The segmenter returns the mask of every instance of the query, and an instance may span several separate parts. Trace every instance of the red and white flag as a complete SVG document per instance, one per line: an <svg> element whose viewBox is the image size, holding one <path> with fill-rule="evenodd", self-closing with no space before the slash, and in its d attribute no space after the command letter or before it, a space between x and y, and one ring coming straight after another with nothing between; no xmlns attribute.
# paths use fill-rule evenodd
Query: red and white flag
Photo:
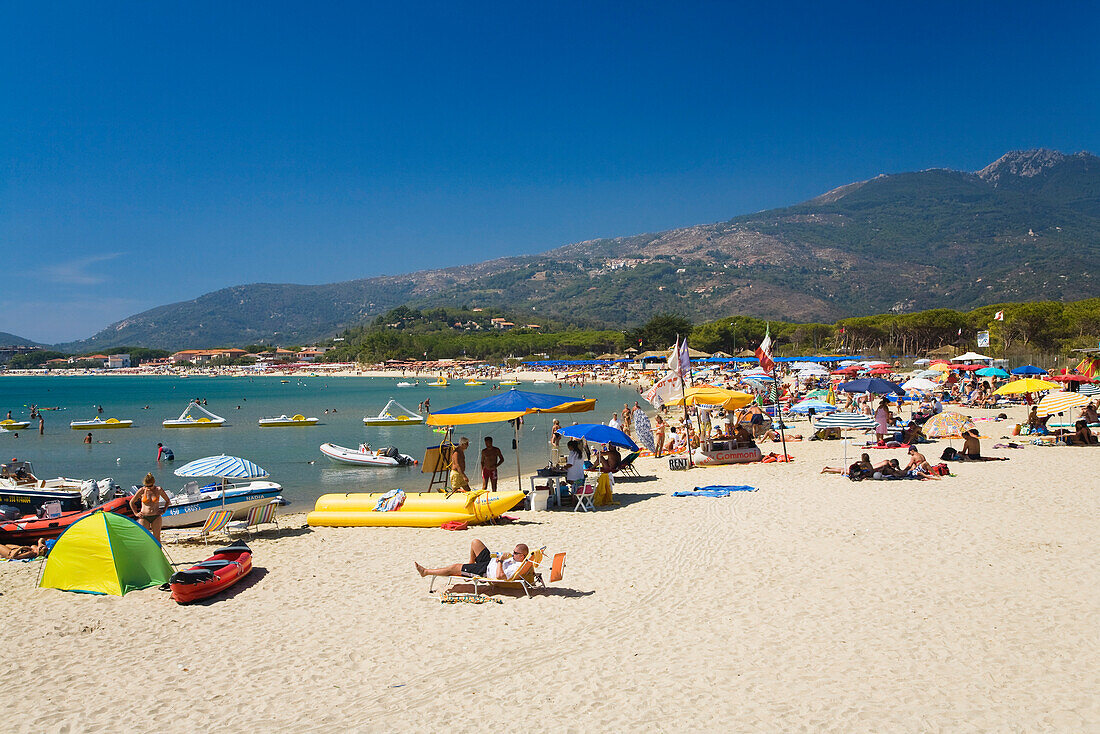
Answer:
<svg viewBox="0 0 1100 734"><path fill-rule="evenodd" d="M769 373L773 371L775 365L771 355L771 348L772 342L770 336L770 329L768 329L763 341L755 351L756 356L758 359L760 367L764 372Z"/></svg>
<svg viewBox="0 0 1100 734"><path fill-rule="evenodd" d="M995 321L1003 321L1004 319L1004 314L1003 310L995 313L994 318Z"/></svg>

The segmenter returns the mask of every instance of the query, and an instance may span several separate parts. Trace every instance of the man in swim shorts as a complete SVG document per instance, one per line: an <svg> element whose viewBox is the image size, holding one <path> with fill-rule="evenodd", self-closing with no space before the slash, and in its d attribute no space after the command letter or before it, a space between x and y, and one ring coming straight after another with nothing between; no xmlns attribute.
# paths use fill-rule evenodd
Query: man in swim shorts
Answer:
<svg viewBox="0 0 1100 734"><path fill-rule="evenodd" d="M462 437L457 445L453 447L451 457L450 487L452 491L470 491L469 481L465 472L466 466L465 451L469 446L469 439L466 437Z"/></svg>
<svg viewBox="0 0 1100 734"><path fill-rule="evenodd" d="M490 436L484 438L485 447L481 452L480 460L483 477L483 489L484 491L491 482L493 492L497 491L498 471L498 467L503 464L505 460L500 449L493 445L493 440Z"/></svg>
<svg viewBox="0 0 1100 734"><path fill-rule="evenodd" d="M475 539L470 544L469 562L462 564L457 563L434 569L428 569L417 563L413 563L421 577L429 575L438 576L474 576L502 580L508 579L527 558L529 554L529 546L521 543L517 545L510 556L501 558L493 558L491 553L481 540Z"/></svg>

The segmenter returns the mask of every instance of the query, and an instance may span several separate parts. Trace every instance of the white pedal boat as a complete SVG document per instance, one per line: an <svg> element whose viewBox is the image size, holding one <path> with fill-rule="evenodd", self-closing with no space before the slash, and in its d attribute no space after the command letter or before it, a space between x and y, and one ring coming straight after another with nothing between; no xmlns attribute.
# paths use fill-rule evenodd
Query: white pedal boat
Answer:
<svg viewBox="0 0 1100 734"><path fill-rule="evenodd" d="M124 420L120 420L116 418L109 418L102 421L98 416L92 420L76 421L70 421L70 429L77 430L117 429L129 428L133 425L133 421L128 419Z"/></svg>
<svg viewBox="0 0 1100 734"><path fill-rule="evenodd" d="M425 417L410 410L391 398L377 416L370 416L363 418L363 424L370 426L395 426L424 424Z"/></svg>
<svg viewBox="0 0 1100 734"><path fill-rule="evenodd" d="M12 419L7 419L0 421L0 429L12 431L27 429L31 423L28 421L16 421Z"/></svg>
<svg viewBox="0 0 1100 734"><path fill-rule="evenodd" d="M365 444L361 444L357 450L328 443L319 446L321 452L329 458L340 463L359 466L390 467L407 466L419 463L412 457L398 452L392 447L385 447L376 451Z"/></svg>
<svg viewBox="0 0 1100 734"><path fill-rule="evenodd" d="M166 428L209 428L220 427L225 424L225 419L216 415L192 400L178 419L163 420L162 426ZM198 417L192 414L192 411L200 413Z"/></svg>
<svg viewBox="0 0 1100 734"><path fill-rule="evenodd" d="M318 418L314 417L306 417L300 414L289 417L284 414L275 418L268 417L259 419L257 424L261 427L303 426L315 426L318 422Z"/></svg>

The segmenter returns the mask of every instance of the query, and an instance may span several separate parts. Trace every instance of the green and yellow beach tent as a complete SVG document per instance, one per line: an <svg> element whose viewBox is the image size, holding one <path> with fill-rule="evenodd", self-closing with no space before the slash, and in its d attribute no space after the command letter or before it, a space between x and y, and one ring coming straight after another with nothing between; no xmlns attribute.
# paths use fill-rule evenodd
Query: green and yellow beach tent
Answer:
<svg viewBox="0 0 1100 734"><path fill-rule="evenodd" d="M39 587L94 594L123 595L130 591L161 585L168 582L172 569L161 548L150 532L131 519L116 513L99 511L74 523L59 536L47 559Z"/></svg>

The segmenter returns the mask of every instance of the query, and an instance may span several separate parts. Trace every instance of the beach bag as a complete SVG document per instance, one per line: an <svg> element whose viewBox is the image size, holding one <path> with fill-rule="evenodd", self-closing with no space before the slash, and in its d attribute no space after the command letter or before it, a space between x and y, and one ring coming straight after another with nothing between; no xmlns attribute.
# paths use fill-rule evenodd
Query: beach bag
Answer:
<svg viewBox="0 0 1100 734"><path fill-rule="evenodd" d="M942 461L947 461L956 460L958 456L957 450L951 447L945 448L940 457Z"/></svg>
<svg viewBox="0 0 1100 734"><path fill-rule="evenodd" d="M932 467L932 472L939 476L945 476L949 475L950 471L948 466L944 463L940 463Z"/></svg>

